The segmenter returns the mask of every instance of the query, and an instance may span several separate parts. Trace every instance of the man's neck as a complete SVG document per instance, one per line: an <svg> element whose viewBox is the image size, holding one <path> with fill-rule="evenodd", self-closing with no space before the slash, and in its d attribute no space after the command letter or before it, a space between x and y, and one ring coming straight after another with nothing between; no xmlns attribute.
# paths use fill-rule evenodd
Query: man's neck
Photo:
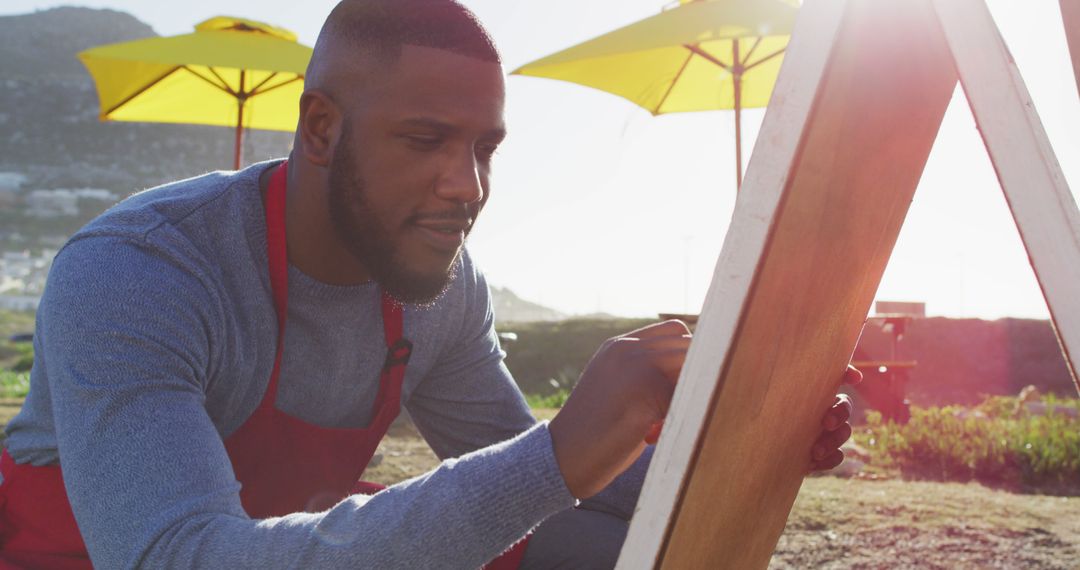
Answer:
<svg viewBox="0 0 1080 570"><path fill-rule="evenodd" d="M287 178L286 199L286 235L288 262L305 274L321 282L332 285L355 285L370 281L370 275L341 242L334 231L326 199L326 192L310 181L306 183L302 165L290 159ZM264 200L272 177L281 165L264 170L259 179L260 190Z"/></svg>

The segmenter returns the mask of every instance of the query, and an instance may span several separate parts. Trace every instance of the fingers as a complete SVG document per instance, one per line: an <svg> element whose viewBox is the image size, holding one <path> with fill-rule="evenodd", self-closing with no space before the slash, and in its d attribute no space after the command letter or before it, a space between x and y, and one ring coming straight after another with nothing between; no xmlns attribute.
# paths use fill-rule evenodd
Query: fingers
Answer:
<svg viewBox="0 0 1080 570"><path fill-rule="evenodd" d="M631 331L620 336L626 338L635 338L640 339L651 338L659 336L674 336L689 335L690 331L688 327L684 322L677 320L668 320L662 322L653 324Z"/></svg>
<svg viewBox="0 0 1080 570"><path fill-rule="evenodd" d="M852 411L852 405L850 397L844 393L837 395L833 405L827 412L822 421L822 427L827 431L832 431L843 425L850 419Z"/></svg>
<svg viewBox="0 0 1080 570"><path fill-rule="evenodd" d="M659 439L664 423L665 422L661 421L654 424L646 435L644 439L645 443L651 445L655 445Z"/></svg>
<svg viewBox="0 0 1080 570"><path fill-rule="evenodd" d="M689 334L683 335L658 336L642 338L633 338L625 337L614 339L618 348L624 349L633 355L644 360L646 364L657 370L672 383L676 381L681 371L692 338ZM672 327L673 331L677 332L678 328Z"/></svg>
<svg viewBox="0 0 1080 570"><path fill-rule="evenodd" d="M849 364L843 376L842 383L848 385L855 385L861 382L863 378L862 372L853 366L854 365Z"/></svg>
<svg viewBox="0 0 1080 570"><path fill-rule="evenodd" d="M835 449L829 455L818 461L812 461L808 470L809 472L822 471L826 471L835 468L843 462L844 456L843 450Z"/></svg>
<svg viewBox="0 0 1080 570"><path fill-rule="evenodd" d="M811 460L815 462L819 462L829 457L832 453L840 448L850 437L852 432L852 427L848 424L842 424L840 427L833 431L824 432L815 443L811 451Z"/></svg>

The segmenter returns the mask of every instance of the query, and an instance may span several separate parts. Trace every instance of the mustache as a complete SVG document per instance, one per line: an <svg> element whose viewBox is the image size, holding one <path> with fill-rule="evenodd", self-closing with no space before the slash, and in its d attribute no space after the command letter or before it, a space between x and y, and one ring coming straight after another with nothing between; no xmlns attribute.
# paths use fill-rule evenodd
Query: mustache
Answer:
<svg viewBox="0 0 1080 570"><path fill-rule="evenodd" d="M433 222L448 221L462 224L471 228L475 219L475 214L466 207L451 209L428 212L420 212L409 217L409 223L424 222Z"/></svg>

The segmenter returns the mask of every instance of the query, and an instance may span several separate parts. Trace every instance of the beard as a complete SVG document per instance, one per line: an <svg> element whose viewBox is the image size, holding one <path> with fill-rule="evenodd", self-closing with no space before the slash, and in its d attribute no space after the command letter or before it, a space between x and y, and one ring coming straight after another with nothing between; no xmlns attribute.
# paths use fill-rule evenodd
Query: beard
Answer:
<svg viewBox="0 0 1080 570"><path fill-rule="evenodd" d="M383 289L399 302L430 307L445 293L457 275L462 249L458 250L446 271L424 272L410 270L389 230L372 209L367 197L367 187L354 157L351 127L347 119L329 165L328 180L329 215L336 235Z"/></svg>

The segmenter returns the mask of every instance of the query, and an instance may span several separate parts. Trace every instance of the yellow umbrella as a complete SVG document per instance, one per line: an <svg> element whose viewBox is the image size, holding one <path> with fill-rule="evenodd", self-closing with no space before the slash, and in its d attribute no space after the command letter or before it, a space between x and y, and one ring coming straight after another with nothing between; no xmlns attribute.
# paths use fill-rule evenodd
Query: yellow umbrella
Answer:
<svg viewBox="0 0 1080 570"><path fill-rule="evenodd" d="M260 22L232 17L218 16L197 24L194 33L176 36L152 38L100 46L81 52L78 56L95 81L101 107L100 120L199 124L236 127L235 169L240 167L243 128L291 131L297 126L299 97L303 90L303 79L312 49L297 42L295 33Z"/></svg>
<svg viewBox="0 0 1080 570"><path fill-rule="evenodd" d="M678 5L653 16L522 66L512 74L559 79L592 87L621 96L645 108L653 114L724 109L734 109L736 126L736 167L737 185L741 185L742 173L741 136L741 109L766 106L776 79L797 11L797 3L792 0L684 0Z"/></svg>

